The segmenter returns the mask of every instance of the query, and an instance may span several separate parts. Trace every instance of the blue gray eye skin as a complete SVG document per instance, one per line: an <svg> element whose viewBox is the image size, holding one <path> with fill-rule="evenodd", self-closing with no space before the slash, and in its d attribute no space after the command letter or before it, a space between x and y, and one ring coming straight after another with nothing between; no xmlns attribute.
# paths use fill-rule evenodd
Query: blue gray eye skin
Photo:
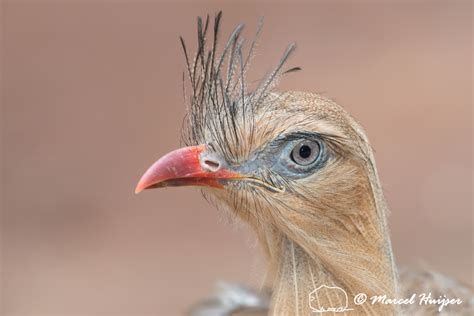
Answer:
<svg viewBox="0 0 474 316"><path fill-rule="evenodd" d="M321 148L318 142L311 140L304 140L297 143L293 148L290 155L291 160L295 163L301 166L307 166L313 163L319 157Z"/></svg>

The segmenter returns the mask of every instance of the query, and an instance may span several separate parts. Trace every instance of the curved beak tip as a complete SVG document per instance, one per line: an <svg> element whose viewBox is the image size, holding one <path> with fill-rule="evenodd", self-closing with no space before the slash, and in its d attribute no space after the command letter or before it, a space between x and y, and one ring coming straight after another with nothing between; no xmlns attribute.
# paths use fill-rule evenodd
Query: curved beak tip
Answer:
<svg viewBox="0 0 474 316"><path fill-rule="evenodd" d="M139 186L141 185L137 185L137 187L135 189L134 193L137 194L138 194L144 190L144 189Z"/></svg>
<svg viewBox="0 0 474 316"><path fill-rule="evenodd" d="M145 173L140 179L135 188L134 193L137 194L145 190L154 184L154 182L153 182L148 179L147 178Z"/></svg>

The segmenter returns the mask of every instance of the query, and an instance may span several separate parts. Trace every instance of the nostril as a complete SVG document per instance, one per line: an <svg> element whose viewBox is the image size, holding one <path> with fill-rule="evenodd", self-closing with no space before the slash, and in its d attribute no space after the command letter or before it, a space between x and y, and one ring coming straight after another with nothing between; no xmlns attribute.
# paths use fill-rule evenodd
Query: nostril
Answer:
<svg viewBox="0 0 474 316"><path fill-rule="evenodd" d="M221 165L219 161L219 160L211 158L212 157L206 157L200 161L202 161L202 167L206 170L213 172L217 171L220 169Z"/></svg>
<svg viewBox="0 0 474 316"><path fill-rule="evenodd" d="M207 166L213 169L218 169L220 165L218 162L206 159L204 162Z"/></svg>

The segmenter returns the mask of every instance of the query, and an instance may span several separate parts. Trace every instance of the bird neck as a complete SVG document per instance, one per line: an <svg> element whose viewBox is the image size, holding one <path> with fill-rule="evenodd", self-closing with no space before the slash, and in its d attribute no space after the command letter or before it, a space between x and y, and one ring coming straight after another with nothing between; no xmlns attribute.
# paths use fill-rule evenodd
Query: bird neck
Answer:
<svg viewBox="0 0 474 316"><path fill-rule="evenodd" d="M392 276L392 269L389 258L381 253L369 255L370 259L352 260L351 265L339 265L332 261L331 255L316 257L294 242L284 237L281 242L283 250L279 262L277 277L273 280L272 315L309 315L316 310L328 310L332 308L354 311L354 314L373 315L396 315L395 305L378 304L372 305L368 302L361 305L354 304L354 299L358 293L363 293L370 297L377 295L385 295L389 298L396 298L396 282Z"/></svg>
<svg viewBox="0 0 474 316"><path fill-rule="evenodd" d="M371 304L367 302L361 305L354 304L354 297L359 293L363 293L370 297L376 295L386 295L389 299L397 296L397 280L385 215L387 211L380 187L372 186L362 194L348 206L351 216L334 216L335 223L322 225L305 223L296 227L268 229L260 237L269 258L270 268L268 278L273 289L272 308L273 315L310 315L315 307L332 308L347 307L358 314L373 315L391 315L396 314L395 306L387 304ZM341 290L347 294L347 299L341 294ZM335 210L327 209L327 215ZM336 287L340 289L329 289L325 287ZM311 297L318 299L311 302ZM313 302L318 302L318 306Z"/></svg>

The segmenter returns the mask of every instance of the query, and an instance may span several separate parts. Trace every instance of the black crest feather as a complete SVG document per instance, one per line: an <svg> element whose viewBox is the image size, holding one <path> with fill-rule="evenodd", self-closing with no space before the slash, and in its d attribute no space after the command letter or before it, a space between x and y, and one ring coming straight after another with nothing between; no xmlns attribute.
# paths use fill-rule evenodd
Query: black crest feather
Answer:
<svg viewBox="0 0 474 316"><path fill-rule="evenodd" d="M215 16L210 44L208 40L210 20L208 15L204 21L200 16L197 21L197 33L198 47L194 57L191 61L184 39L180 38L186 62L186 76L183 72L183 91L188 110L183 129L182 139L186 145L208 144L210 148L220 153L229 161L238 161L245 153L245 148L252 148L255 128L255 113L267 104L268 95L275 86L280 75L301 69L297 67L286 70L282 70L284 65L296 46L294 43L288 46L276 67L258 83L255 89L250 92L246 80L246 76L250 61L254 55L257 42L263 26L263 19L260 19L255 36L244 57L243 49L245 41L241 36L244 24L237 25L218 54L220 25L223 12L218 12ZM191 90L187 97L185 77L188 78ZM241 143L245 134L245 146Z"/></svg>

